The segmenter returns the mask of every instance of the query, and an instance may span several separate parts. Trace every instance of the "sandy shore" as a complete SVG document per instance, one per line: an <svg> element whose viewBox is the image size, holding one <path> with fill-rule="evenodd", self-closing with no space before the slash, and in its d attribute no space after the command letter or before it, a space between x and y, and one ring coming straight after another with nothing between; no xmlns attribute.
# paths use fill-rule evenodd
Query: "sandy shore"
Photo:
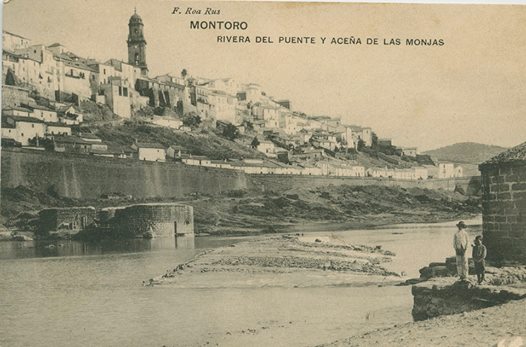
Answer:
<svg viewBox="0 0 526 347"><path fill-rule="evenodd" d="M346 339L320 346L445 346L493 346L504 340L508 342L515 338L522 336L526 343L526 300L521 300L485 309L448 316L441 317L414 323L408 323L384 329L380 329ZM507 343L501 346L511 346ZM524 346L518 344L513 346Z"/></svg>
<svg viewBox="0 0 526 347"><path fill-rule="evenodd" d="M331 237L298 236L281 235L258 237L232 245L203 252L187 263L181 264L159 277L146 282L146 284L159 284L182 288L218 288L299 287L339 286L360 286L396 283L400 281L398 274L386 270L381 264L391 261L394 254L380 248L361 245L351 245Z"/></svg>

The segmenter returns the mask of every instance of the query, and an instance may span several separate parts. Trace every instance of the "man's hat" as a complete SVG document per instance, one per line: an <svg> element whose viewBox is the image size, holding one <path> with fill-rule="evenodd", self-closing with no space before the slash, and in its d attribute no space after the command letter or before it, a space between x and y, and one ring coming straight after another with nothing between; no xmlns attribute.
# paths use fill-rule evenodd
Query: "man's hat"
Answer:
<svg viewBox="0 0 526 347"><path fill-rule="evenodd" d="M464 221L461 221L455 225L460 229L464 229L467 228L466 223L465 225Z"/></svg>

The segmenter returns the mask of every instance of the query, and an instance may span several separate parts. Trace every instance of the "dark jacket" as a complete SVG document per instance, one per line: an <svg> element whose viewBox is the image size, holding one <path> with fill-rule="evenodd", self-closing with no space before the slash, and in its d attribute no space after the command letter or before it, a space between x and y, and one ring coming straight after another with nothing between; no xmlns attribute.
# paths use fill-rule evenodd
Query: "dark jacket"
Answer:
<svg viewBox="0 0 526 347"><path fill-rule="evenodd" d="M475 245L473 246L472 255L474 262L483 262L486 257L487 253L486 247L485 246L481 244L482 245Z"/></svg>

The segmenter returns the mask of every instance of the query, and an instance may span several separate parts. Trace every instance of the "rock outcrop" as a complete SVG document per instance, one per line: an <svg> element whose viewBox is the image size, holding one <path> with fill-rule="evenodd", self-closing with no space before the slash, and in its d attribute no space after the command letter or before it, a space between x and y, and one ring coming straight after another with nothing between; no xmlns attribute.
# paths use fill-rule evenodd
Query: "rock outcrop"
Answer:
<svg viewBox="0 0 526 347"><path fill-rule="evenodd" d="M467 281L457 281L453 278L441 278L420 283L412 287L412 292L414 299L414 303L412 311L413 319L418 321L440 316L461 313L489 307L505 303L512 300L517 300L526 298L526 288L517 288L502 286L495 286L487 285L477 286Z"/></svg>

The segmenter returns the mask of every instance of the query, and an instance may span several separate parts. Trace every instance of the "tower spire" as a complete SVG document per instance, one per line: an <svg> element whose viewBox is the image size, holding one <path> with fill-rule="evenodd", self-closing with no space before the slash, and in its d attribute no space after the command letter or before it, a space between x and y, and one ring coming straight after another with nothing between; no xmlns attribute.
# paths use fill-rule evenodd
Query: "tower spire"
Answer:
<svg viewBox="0 0 526 347"><path fill-rule="evenodd" d="M127 39L128 49L128 63L135 66L140 68L143 75L147 76L148 70L146 60L146 41L144 37L144 31L143 33L144 25L142 19L137 13L136 7L134 7L134 13L131 17L128 24L129 28L128 41Z"/></svg>

